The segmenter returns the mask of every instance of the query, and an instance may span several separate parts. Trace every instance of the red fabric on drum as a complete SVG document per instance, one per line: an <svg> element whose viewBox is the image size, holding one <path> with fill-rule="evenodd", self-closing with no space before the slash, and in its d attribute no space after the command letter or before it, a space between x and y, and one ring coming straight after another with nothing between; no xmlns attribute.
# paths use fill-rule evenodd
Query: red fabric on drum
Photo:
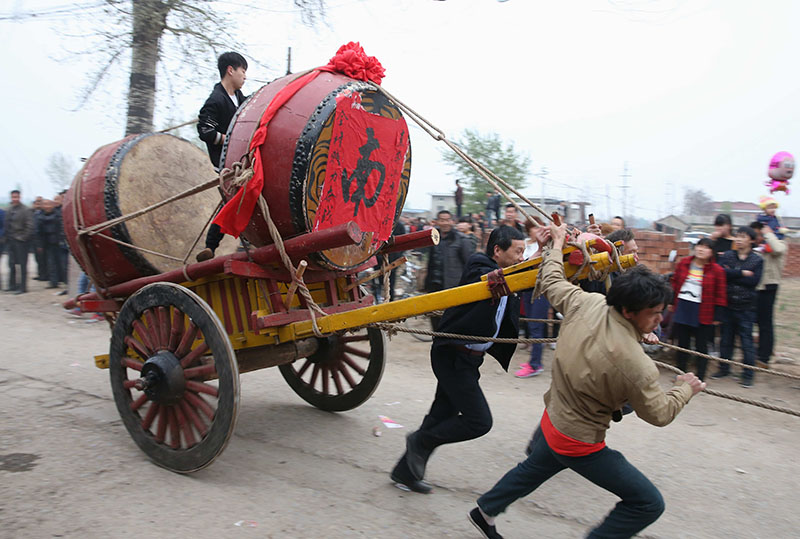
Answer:
<svg viewBox="0 0 800 539"><path fill-rule="evenodd" d="M384 241L391 237L396 207L397 195L409 145L407 124L402 118L394 119L367 112L361 105L360 93L342 94L337 100L325 178L314 227L315 232L354 220L364 232L374 232L373 240Z"/></svg>

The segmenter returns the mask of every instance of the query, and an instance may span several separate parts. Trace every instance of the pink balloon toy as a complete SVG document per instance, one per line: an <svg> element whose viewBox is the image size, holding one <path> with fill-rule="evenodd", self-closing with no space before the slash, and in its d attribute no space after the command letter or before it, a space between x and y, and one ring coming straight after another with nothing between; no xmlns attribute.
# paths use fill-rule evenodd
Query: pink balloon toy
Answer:
<svg viewBox="0 0 800 539"><path fill-rule="evenodd" d="M789 192L788 183L793 174L794 166L794 159L791 153L782 151L775 154L770 161L768 172L769 179L766 183L771 194L777 191L784 191L788 196Z"/></svg>

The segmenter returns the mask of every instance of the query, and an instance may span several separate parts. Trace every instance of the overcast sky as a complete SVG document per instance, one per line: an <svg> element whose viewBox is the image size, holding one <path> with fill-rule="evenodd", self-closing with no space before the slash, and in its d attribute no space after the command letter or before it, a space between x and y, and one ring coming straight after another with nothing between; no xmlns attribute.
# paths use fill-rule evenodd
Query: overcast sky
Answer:
<svg viewBox="0 0 800 539"><path fill-rule="evenodd" d="M684 188L701 188L715 200L756 201L766 190L768 158L782 149L800 156L800 73L797 66L800 37L796 24L800 3L787 1L574 0L570 2L522 0L328 0L327 22L312 29L302 24L290 1L259 2L270 7L245 8L246 0L217 2L238 24L233 30L252 57L245 94L286 72L286 48L291 45L294 71L325 64L342 43L359 40L368 54L376 56L387 70L383 86L456 139L465 127L498 134L531 157L531 177L526 191L538 197L543 189L537 173L547 167L546 196L593 202L596 216L622 213L622 168L628 162L628 213L652 219L682 210ZM93 95L89 106L74 112L87 73L95 66L90 58L65 61L64 48L78 48L62 34L85 31L91 22L23 18L0 21L3 120L0 135L3 195L19 184L28 195L52 196L53 189L43 172L50 153L60 152L76 160L123 136L126 81L121 75ZM451 191L454 179L440 159L441 146L419 129L412 129L413 164L408 206L429 208L429 192ZM168 104L163 91L156 121L157 127L192 119L218 77L209 52L207 69L199 70L203 81ZM3 2L0 17L71 5L67 0ZM777 193L781 215L800 216L800 192ZM800 179L794 178L791 186L800 190ZM83 6L100 2L78 1Z"/></svg>

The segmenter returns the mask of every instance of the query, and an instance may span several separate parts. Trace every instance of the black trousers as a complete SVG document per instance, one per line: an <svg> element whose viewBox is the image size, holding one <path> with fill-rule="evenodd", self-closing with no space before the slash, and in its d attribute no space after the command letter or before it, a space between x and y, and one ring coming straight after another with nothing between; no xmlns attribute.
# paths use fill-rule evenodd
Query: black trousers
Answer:
<svg viewBox="0 0 800 539"><path fill-rule="evenodd" d="M452 346L437 346L431 348L431 365L438 382L434 400L419 429L419 440L426 449L432 450L441 445L475 439L488 433L492 426L492 417L488 404L479 384L480 375L479 368L483 361L483 355L471 355Z"/></svg>
<svg viewBox="0 0 800 539"><path fill-rule="evenodd" d="M694 350L704 354L708 353L708 342L713 339L714 331L714 326L701 324L696 327L678 323L673 323L673 334L677 339L679 347L691 349L690 343L693 336L696 344ZM702 380L705 378L707 363L707 359L696 356L694 356L696 363L696 376ZM687 353L678 351L676 354L677 367L686 373L689 354Z"/></svg>
<svg viewBox="0 0 800 539"><path fill-rule="evenodd" d="M8 289L17 289L24 292L27 288L27 266L29 250L28 243L8 238L6 242L8 250L9 278ZM19 281L17 281L17 266L19 266Z"/></svg>
<svg viewBox="0 0 800 539"><path fill-rule="evenodd" d="M224 234L221 230L220 226L214 223L209 226L205 242L205 246L213 251L215 251L219 246L224 236Z"/></svg>
<svg viewBox="0 0 800 539"><path fill-rule="evenodd" d="M758 359L764 363L768 363L773 353L774 343L774 324L773 319L774 307L778 286L777 284L766 285L765 290L758 291L757 300L757 321L759 328L759 341L757 353Z"/></svg>
<svg viewBox="0 0 800 539"><path fill-rule="evenodd" d="M44 275L51 286L57 286L61 279L60 260L61 248L56 244L45 244L42 250L43 260L44 258L47 273Z"/></svg>

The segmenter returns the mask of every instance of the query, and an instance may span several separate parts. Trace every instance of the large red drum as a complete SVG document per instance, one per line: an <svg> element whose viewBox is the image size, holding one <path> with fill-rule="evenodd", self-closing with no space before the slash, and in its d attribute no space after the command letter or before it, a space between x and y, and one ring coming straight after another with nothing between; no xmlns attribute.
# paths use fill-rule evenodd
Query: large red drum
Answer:
<svg viewBox="0 0 800 539"><path fill-rule="evenodd" d="M147 275L153 275L180 268L188 251L199 235L219 202L218 190L208 190L168 204L148 213L112 227L93 236L79 235L77 231L142 209L214 178L216 174L205 151L185 140L168 134L147 134L131 136L99 148L87 161L74 180L63 201L63 220L66 238L73 256L95 284L103 288ZM196 252L204 248L204 236L189 255L188 261L193 263ZM228 237L221 252L233 252L236 242ZM119 242L146 249L150 252L123 245Z"/></svg>
<svg viewBox="0 0 800 539"><path fill-rule="evenodd" d="M328 269L347 271L363 264L383 245L402 209L408 191L411 163L411 154L407 124L396 106L370 85L336 73L323 72L294 94L278 111L269 123L265 142L256 150L261 152L264 169L264 185L262 193L269 207L270 215L284 239L354 220L366 234L360 245L320 251L311 262ZM267 84L254 93L239 111L230 125L221 161L229 168L247 154L251 139L265 110L275 96L298 75L289 75ZM257 205L243 236L258 247L272 242L264 217ZM223 196L230 197L236 190L228 187Z"/></svg>

